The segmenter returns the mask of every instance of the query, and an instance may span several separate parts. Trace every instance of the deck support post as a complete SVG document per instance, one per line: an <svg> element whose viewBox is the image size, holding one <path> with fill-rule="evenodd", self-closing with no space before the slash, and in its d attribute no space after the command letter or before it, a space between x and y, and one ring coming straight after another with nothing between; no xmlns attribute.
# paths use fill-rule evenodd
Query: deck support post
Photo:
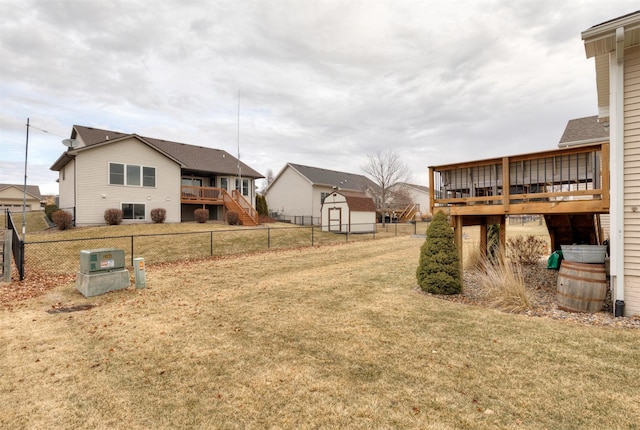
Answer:
<svg viewBox="0 0 640 430"><path fill-rule="evenodd" d="M451 223L454 229L454 242L457 249L459 261L460 279L461 285L464 289L463 280L463 216L451 216Z"/></svg>

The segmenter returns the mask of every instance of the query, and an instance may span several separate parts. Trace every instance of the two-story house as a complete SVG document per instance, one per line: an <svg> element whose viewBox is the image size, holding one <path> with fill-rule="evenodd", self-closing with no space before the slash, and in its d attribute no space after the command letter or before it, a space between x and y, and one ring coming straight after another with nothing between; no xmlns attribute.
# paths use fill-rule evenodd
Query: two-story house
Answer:
<svg viewBox="0 0 640 430"><path fill-rule="evenodd" d="M195 209L202 208L209 209L211 220L224 220L227 210L237 211L243 225L257 225L258 219L255 209L255 180L264 177L225 151L114 131L74 125L70 138L63 141L69 148L51 165L51 170L59 172L59 207L72 213L76 225L104 224L104 210L115 208L123 210L124 222L141 222L150 221L150 211L155 208L166 209L166 222L193 221Z"/></svg>

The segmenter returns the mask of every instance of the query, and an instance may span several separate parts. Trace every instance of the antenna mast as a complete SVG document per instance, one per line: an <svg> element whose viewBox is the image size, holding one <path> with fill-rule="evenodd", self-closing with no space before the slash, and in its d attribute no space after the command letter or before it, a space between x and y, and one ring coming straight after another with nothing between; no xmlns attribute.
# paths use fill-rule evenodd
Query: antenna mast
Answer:
<svg viewBox="0 0 640 430"><path fill-rule="evenodd" d="M238 182L236 188L238 190L242 193L241 173L240 158L240 91L238 91L238 98L237 121L237 160L238 178Z"/></svg>
<svg viewBox="0 0 640 430"><path fill-rule="evenodd" d="M26 129L26 135L25 156L24 183L23 196L22 231L22 240L25 241L26 229L26 199L27 177L27 161L28 153L29 133L29 129L30 125L29 122L29 118L27 118Z"/></svg>

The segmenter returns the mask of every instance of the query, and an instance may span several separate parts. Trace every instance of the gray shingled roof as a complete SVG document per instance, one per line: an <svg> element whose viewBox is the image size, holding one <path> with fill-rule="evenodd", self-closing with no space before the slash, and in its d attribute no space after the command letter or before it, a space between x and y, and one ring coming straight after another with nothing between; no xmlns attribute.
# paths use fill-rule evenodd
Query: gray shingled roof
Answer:
<svg viewBox="0 0 640 430"><path fill-rule="evenodd" d="M35 185L27 185L26 188L26 193L30 195L39 200L42 200L42 196L39 189L39 186ZM1 191L7 188L13 187L17 188L21 191L25 190L24 189L24 185L16 184L0 184L0 191Z"/></svg>
<svg viewBox="0 0 640 430"><path fill-rule="evenodd" d="M343 189L362 190L364 191L370 188L376 188L375 184L365 176L361 175L307 166L298 164L288 163L288 165L297 171L306 178L314 185L335 186Z"/></svg>
<svg viewBox="0 0 640 430"><path fill-rule="evenodd" d="M114 131L74 125L71 137L76 138L80 137L88 147L98 144L103 144L109 141L117 140L128 137L136 137L141 139L165 154L181 163L183 169L219 174L236 175L238 171L238 159L225 151L221 150L152 138L140 136L136 134L128 134ZM264 176L241 161L240 166L242 176L253 178L263 178ZM61 163L67 163L60 158L51 168L59 168Z"/></svg>
<svg viewBox="0 0 640 430"><path fill-rule="evenodd" d="M608 140L609 136L608 121L598 122L598 116L590 116L582 118L573 119L568 122L564 132L559 142L562 146L570 144L585 143L593 142L599 140Z"/></svg>

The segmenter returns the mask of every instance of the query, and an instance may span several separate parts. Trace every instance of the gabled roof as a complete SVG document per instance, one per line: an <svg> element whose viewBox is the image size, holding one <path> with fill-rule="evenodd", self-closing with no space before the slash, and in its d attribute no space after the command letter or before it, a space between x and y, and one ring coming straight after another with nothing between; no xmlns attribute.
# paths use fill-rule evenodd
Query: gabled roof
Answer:
<svg viewBox="0 0 640 430"><path fill-rule="evenodd" d="M136 134L128 134L114 131L74 125L71 138L80 140L83 145L62 155L50 169L59 171L71 158L75 153L89 148L107 144L128 138L133 137L157 150L180 164L183 169L197 172L234 175L238 175L238 159L223 150L140 136ZM243 177L262 178L261 174L240 161L240 172Z"/></svg>
<svg viewBox="0 0 640 430"><path fill-rule="evenodd" d="M597 115L569 120L562 136L559 142L559 147L573 146L575 145L593 143L605 141L609 139L609 121L599 121Z"/></svg>
<svg viewBox="0 0 640 430"><path fill-rule="evenodd" d="M344 196L347 203L350 211L367 212L375 212L376 208L375 204L372 198L368 196L363 192L336 191L334 192Z"/></svg>
<svg viewBox="0 0 640 430"><path fill-rule="evenodd" d="M26 185L26 194L27 194L38 200L42 200L42 196L39 189L39 186L35 185ZM14 184L0 184L0 191L4 191L5 189L13 187L16 188L22 192L25 190L24 185Z"/></svg>
<svg viewBox="0 0 640 430"><path fill-rule="evenodd" d="M399 186L416 189L417 190L428 194L429 192L429 187L421 185L407 183L401 182L403 183L398 183Z"/></svg>
<svg viewBox="0 0 640 430"><path fill-rule="evenodd" d="M377 186L369 179L366 176L344 172L331 170L291 163L287 164L280 173L286 169L286 167L290 167L296 171L305 178L313 185L319 186L336 187L343 189L356 190L366 190Z"/></svg>

